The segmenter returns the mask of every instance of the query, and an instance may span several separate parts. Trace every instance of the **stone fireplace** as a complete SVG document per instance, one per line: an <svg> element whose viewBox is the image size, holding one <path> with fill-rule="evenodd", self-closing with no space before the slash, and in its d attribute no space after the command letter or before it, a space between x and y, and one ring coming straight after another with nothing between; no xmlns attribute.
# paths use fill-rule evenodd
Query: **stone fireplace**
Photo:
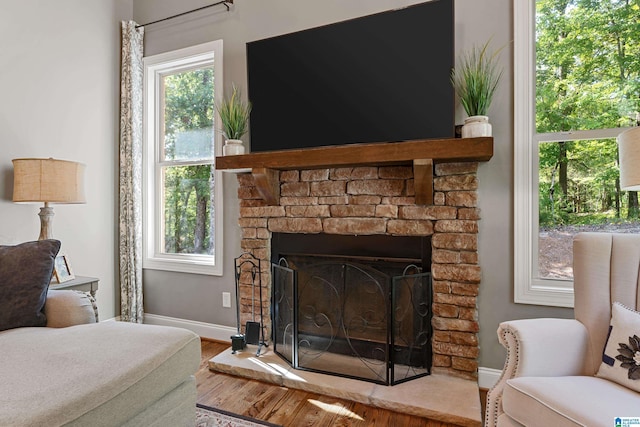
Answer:
<svg viewBox="0 0 640 427"><path fill-rule="evenodd" d="M436 163L432 170L432 204L422 204L423 179L414 176L421 168L403 165L373 165L323 168L274 170L270 168L269 187L278 197L266 198L261 174L238 171L240 214L239 224L242 231L242 249L262 260L261 276L264 314L271 312L271 241L273 233L348 235L429 236L431 244L432 303L432 372L470 379L477 379L478 329L476 301L481 277L477 250L478 244L477 171L478 163L473 160L453 163ZM251 319L252 301L251 275L242 273L240 277L240 301L241 325ZM271 337L271 319L264 317L265 336ZM451 140L454 145L464 140Z"/></svg>

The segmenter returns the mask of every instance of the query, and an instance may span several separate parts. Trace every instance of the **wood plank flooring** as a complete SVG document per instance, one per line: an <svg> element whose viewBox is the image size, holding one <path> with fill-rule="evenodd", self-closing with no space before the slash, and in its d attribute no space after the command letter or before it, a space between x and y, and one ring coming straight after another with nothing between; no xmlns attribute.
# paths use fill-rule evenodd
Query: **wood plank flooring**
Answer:
<svg viewBox="0 0 640 427"><path fill-rule="evenodd" d="M424 426L431 427L448 427L453 425L418 417L389 411L358 403L256 381L209 371L207 363L210 358L229 348L229 344L202 340L202 361L196 376L198 395L198 403L218 408L285 426L379 426L412 427Z"/></svg>

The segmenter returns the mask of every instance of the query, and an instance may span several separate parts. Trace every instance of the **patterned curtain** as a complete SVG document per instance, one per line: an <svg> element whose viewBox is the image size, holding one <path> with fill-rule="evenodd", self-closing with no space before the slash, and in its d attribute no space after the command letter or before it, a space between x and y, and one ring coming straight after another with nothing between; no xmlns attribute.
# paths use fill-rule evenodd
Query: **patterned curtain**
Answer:
<svg viewBox="0 0 640 427"><path fill-rule="evenodd" d="M144 27L136 28L136 23L132 21L122 21L121 81L119 169L119 257L121 300L121 321L143 323L142 266L142 140L143 127L142 120L143 98L143 49Z"/></svg>

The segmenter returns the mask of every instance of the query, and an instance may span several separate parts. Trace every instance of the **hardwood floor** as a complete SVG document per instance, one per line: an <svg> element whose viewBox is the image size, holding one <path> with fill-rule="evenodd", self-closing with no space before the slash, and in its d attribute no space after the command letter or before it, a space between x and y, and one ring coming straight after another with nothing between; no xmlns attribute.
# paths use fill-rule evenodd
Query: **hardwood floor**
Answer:
<svg viewBox="0 0 640 427"><path fill-rule="evenodd" d="M197 401L202 404L286 426L390 426L398 427L409 426L447 427L452 425L419 417L398 413L344 400L247 379L209 371L207 363L210 358L229 348L229 344L202 340L202 359L200 368L196 375L198 395Z"/></svg>

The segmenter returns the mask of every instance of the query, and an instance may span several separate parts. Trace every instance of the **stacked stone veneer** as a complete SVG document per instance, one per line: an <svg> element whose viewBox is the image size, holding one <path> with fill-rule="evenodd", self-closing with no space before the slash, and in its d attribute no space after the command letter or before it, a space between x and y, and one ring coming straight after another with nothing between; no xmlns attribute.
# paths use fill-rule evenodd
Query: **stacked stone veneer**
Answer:
<svg viewBox="0 0 640 427"><path fill-rule="evenodd" d="M362 167L307 170L289 170L280 172L280 205L268 207L260 196L251 174L238 174L240 209L240 225L242 232L242 249L261 259L265 334L270 337L271 322L268 317L271 293L270 258L271 232L290 233L321 233L355 235L368 235L372 234L432 236L433 322L433 371L469 378L477 378L478 328L476 301L481 276L477 252L479 212L477 208L477 163L444 163L435 165L434 184L434 206L419 206L415 204L413 169L407 166ZM251 319L252 303L251 276L247 271L240 274L241 324Z"/></svg>

